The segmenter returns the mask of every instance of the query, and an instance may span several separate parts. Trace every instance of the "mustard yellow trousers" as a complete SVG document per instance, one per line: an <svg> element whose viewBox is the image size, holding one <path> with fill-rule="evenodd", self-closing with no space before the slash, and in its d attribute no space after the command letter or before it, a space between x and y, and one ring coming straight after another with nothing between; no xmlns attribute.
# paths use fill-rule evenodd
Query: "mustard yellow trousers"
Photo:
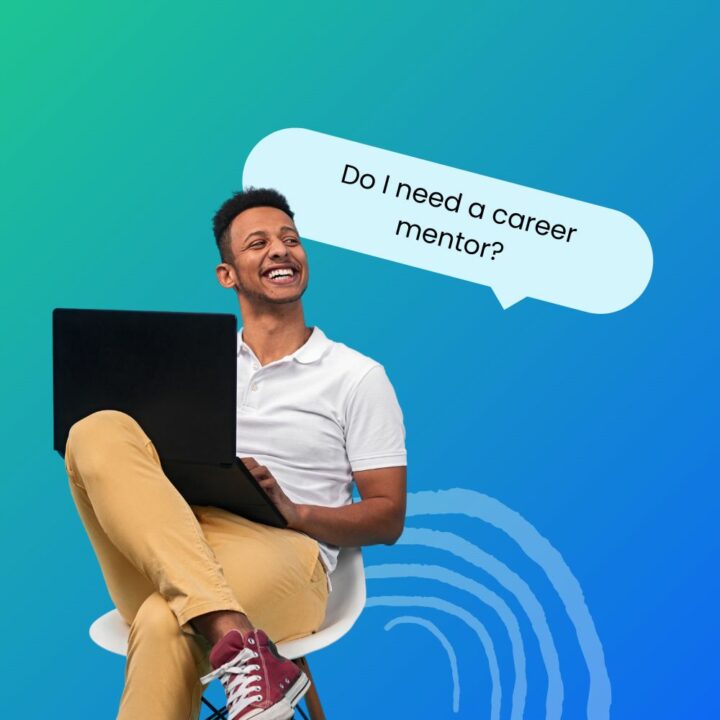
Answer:
<svg viewBox="0 0 720 720"><path fill-rule="evenodd" d="M73 425L66 448L66 465L74 501L98 559L111 598L130 626L125 682L118 720L193 720L198 717L202 692L199 676L208 671L208 644L187 625L193 618L212 611L229 610L244 612L255 626L264 629L275 642L308 635L318 629L324 617L328 596L327 581L317 542L303 533L257 524L218 508L189 506L164 474L152 441L130 416L116 411L100 411Z"/></svg>

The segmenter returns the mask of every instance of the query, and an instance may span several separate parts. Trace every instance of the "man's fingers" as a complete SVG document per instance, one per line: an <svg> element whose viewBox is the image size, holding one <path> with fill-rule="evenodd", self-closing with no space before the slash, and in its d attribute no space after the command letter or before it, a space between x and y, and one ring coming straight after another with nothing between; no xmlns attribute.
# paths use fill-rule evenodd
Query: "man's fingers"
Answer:
<svg viewBox="0 0 720 720"><path fill-rule="evenodd" d="M251 474L258 480L269 477L272 478L272 476L270 472L266 466L261 466L259 465L250 469Z"/></svg>
<svg viewBox="0 0 720 720"><path fill-rule="evenodd" d="M273 495L279 490L279 486L275 480L271 475L267 477L258 479L258 483L263 490L269 495Z"/></svg>
<svg viewBox="0 0 720 720"><path fill-rule="evenodd" d="M269 493L274 491L279 488L277 482L267 467L258 463L254 458L240 458L251 474L264 490Z"/></svg>
<svg viewBox="0 0 720 720"><path fill-rule="evenodd" d="M253 476L258 480L265 477L273 477L267 467L259 464L254 458L241 458L241 460Z"/></svg>

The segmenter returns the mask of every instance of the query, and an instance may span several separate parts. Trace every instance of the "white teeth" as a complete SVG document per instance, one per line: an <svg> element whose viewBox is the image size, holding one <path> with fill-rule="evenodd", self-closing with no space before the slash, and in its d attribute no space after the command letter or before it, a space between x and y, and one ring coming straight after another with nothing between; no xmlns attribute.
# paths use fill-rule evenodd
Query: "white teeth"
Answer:
<svg viewBox="0 0 720 720"><path fill-rule="evenodd" d="M279 269L271 270L268 274L268 278L273 279L279 277L285 277L287 276L292 277L295 271L289 268L285 269Z"/></svg>

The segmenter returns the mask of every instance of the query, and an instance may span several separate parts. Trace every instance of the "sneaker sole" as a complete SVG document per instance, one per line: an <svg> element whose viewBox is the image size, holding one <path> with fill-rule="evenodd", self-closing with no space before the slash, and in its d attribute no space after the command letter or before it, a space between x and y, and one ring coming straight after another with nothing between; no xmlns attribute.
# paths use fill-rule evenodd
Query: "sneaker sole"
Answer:
<svg viewBox="0 0 720 720"><path fill-rule="evenodd" d="M290 702L291 708L294 708L303 697L310 687L310 682L305 673L301 671L300 675L292 687L288 691L285 697Z"/></svg>
<svg viewBox="0 0 720 720"><path fill-rule="evenodd" d="M306 693L310 686L310 681L302 671L300 675L294 684L280 701L271 707L253 714L248 714L243 717L243 720L291 720L294 715L294 708Z"/></svg>

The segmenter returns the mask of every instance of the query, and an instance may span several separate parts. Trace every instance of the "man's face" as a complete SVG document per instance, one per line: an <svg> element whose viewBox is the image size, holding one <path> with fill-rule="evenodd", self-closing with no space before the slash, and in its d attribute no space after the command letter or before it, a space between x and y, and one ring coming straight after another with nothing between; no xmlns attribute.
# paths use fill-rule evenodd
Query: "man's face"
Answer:
<svg viewBox="0 0 720 720"><path fill-rule="evenodd" d="M247 210L239 214L230 225L230 248L233 258L232 266L235 272L236 287L241 296L250 300L273 304L293 303L299 300L307 286L309 275L306 253L300 243L299 235L292 219L281 210L270 207L259 207Z"/></svg>

